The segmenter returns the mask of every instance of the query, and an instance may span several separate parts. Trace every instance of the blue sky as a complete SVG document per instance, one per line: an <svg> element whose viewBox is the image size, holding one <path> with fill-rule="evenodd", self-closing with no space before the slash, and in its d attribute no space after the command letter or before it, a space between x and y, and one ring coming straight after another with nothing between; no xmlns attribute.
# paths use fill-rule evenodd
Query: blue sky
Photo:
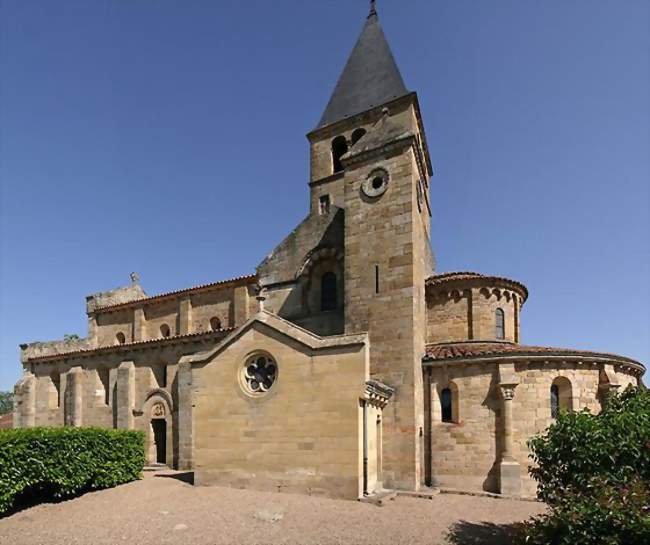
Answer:
<svg viewBox="0 0 650 545"><path fill-rule="evenodd" d="M192 1L168 0L44 1L0 0L0 389L9 389L20 374L18 343L86 333L85 294L127 284L130 271L139 271L144 289L151 294L253 272L256 265L308 212L308 147L305 134L314 128L364 21L369 5L363 0ZM616 352L650 362L650 134L650 3L645 0L511 0L476 1L378 0L380 18L408 87L418 92L436 174L432 181L432 242L440 271L471 270L507 276L525 282L532 294L522 313L522 342Z"/></svg>

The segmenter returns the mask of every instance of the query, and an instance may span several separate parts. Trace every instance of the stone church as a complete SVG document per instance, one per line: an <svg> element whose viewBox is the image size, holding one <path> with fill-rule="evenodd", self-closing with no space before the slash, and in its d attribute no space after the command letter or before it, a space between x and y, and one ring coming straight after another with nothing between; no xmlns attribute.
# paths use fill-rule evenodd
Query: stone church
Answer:
<svg viewBox="0 0 650 545"><path fill-rule="evenodd" d="M195 483L300 492L356 499L386 489L416 490L429 486L490 491L510 495L533 495L526 439L549 425L559 410L599 409L607 393L640 382L645 367L632 359L607 353L520 345L520 314L529 292L519 281L473 272L437 273L430 240L432 166L417 94L407 89L382 30L373 1L367 20L318 124L308 135L310 158L310 213L249 275L151 296L146 294L133 274L131 285L87 296L88 335L84 338L21 345L22 377L16 385L15 426L100 426L145 431L147 463L194 471Z"/></svg>

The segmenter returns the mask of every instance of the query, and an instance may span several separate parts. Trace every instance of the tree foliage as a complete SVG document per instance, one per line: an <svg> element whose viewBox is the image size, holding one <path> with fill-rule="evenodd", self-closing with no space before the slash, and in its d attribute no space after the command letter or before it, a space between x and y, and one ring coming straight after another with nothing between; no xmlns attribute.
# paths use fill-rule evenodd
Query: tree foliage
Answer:
<svg viewBox="0 0 650 545"><path fill-rule="evenodd" d="M85 428L24 428L0 431L0 514L9 510L17 499L27 496L41 501L68 497L89 490L111 487L140 478L144 463L144 434L138 431Z"/></svg>
<svg viewBox="0 0 650 545"><path fill-rule="evenodd" d="M530 473L538 484L538 496L550 506L550 514L534 519L526 525L526 543L538 545L633 545L650 542L650 390L629 387L625 392L610 399L600 414L594 416L587 411L561 413L556 421L546 432L531 439L529 444L536 467L531 468Z"/></svg>
<svg viewBox="0 0 650 545"><path fill-rule="evenodd" d="M13 393L9 392L0 392L0 415L4 415L13 411Z"/></svg>

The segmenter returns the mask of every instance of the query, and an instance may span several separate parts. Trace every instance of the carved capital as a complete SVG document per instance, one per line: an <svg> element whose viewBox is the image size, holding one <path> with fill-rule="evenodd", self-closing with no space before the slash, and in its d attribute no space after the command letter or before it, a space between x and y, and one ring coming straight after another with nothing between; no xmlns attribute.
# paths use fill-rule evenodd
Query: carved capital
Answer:
<svg viewBox="0 0 650 545"><path fill-rule="evenodd" d="M515 382L510 384L499 384L499 386L502 397L505 401L509 401L513 399L515 391L517 385Z"/></svg>

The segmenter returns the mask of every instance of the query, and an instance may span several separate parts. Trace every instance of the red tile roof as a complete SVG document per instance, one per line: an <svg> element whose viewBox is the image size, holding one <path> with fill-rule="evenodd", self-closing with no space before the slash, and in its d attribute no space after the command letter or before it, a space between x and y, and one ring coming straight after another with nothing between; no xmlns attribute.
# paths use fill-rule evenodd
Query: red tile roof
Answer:
<svg viewBox="0 0 650 545"><path fill-rule="evenodd" d="M0 415L0 429L8 429L13 428L13 413L9 413L4 415Z"/></svg>
<svg viewBox="0 0 650 545"><path fill-rule="evenodd" d="M122 308L126 308L140 304L144 302L149 302L163 299L194 292L206 290L217 287L225 287L231 284L249 284L257 281L257 274L251 274L215 282L163 293L113 305L96 308L93 312L101 312L117 310Z"/></svg>
<svg viewBox="0 0 650 545"><path fill-rule="evenodd" d="M528 297L528 290L525 285L517 281L503 277L486 275L479 273L468 271L462 271L460 272L452 272L435 275L428 277L425 282L427 286L439 286L452 282L475 281L480 281L487 285L491 284L504 285L519 292L525 301Z"/></svg>
<svg viewBox="0 0 650 545"><path fill-rule="evenodd" d="M465 342L429 344L426 347L426 355L424 359L428 361L443 361L473 359L471 358L482 359L503 356L564 356L573 359L581 358L586 360L590 358L609 359L617 363L625 363L645 369L641 363L629 358L613 354L563 348L524 345L508 342L493 342L467 341Z"/></svg>
<svg viewBox="0 0 650 545"><path fill-rule="evenodd" d="M82 349L28 358L27 361L31 362L48 361L78 356L82 357L104 352L126 351L130 349L142 347L148 345L172 344L176 341L197 340L208 339L212 337L217 337L221 338L236 329L236 327L231 327L218 330L186 334L160 338L156 338L123 344L111 345L88 349Z"/></svg>

